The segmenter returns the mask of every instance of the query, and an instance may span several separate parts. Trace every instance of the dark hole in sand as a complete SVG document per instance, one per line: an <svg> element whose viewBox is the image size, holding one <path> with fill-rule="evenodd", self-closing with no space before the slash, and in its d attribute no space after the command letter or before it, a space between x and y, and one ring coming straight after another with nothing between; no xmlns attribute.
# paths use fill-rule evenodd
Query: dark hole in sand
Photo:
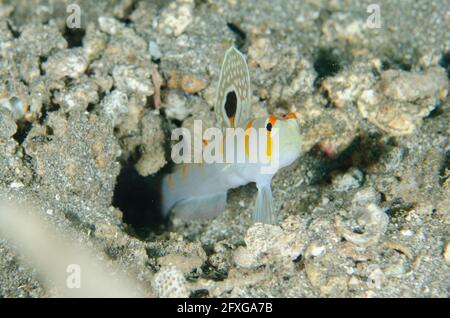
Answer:
<svg viewBox="0 0 450 318"><path fill-rule="evenodd" d="M16 38L16 39L20 37L21 33L13 26L10 20L7 20L7 27L9 31L10 31L14 38Z"/></svg>
<svg viewBox="0 0 450 318"><path fill-rule="evenodd" d="M118 18L119 21L123 23L127 26L131 26L133 23L132 19L131 18L131 14L137 9L138 5L138 1L129 1L130 5L125 8L123 16L124 17Z"/></svg>
<svg viewBox="0 0 450 318"><path fill-rule="evenodd" d="M134 235L143 238L147 237L150 232L162 232L164 229L164 221L161 212L161 207L160 186L163 173L159 173L153 176L143 177L138 173L132 164L125 164L117 178L113 199L113 205L121 210L123 214L123 220L131 229Z"/></svg>
<svg viewBox="0 0 450 318"><path fill-rule="evenodd" d="M56 90L50 90L51 94L50 102L42 107L42 110L40 115L38 119L38 123L42 126L46 124L50 112L55 112L59 110L60 109L60 105L53 102L53 98L55 91Z"/></svg>
<svg viewBox="0 0 450 318"><path fill-rule="evenodd" d="M439 62L439 65L446 69L449 80L450 78L450 51L448 51L443 54Z"/></svg>
<svg viewBox="0 0 450 318"><path fill-rule="evenodd" d="M205 298L209 297L209 291L205 289L201 289L191 292L189 298Z"/></svg>
<svg viewBox="0 0 450 318"><path fill-rule="evenodd" d="M447 180L447 170L450 169L450 150L447 150L445 153L445 157L443 160L439 173L440 184L442 187Z"/></svg>
<svg viewBox="0 0 450 318"><path fill-rule="evenodd" d="M412 65L409 63L398 58L393 57L389 57L389 58L382 61L382 70L387 71L385 70L393 69L397 69L407 71L411 71Z"/></svg>
<svg viewBox="0 0 450 318"><path fill-rule="evenodd" d="M334 53L332 49L326 49L322 48L318 50L313 66L318 75L315 81L317 85L323 79L329 76L333 76L339 72L341 68L339 61L339 57Z"/></svg>
<svg viewBox="0 0 450 318"><path fill-rule="evenodd" d="M218 269L213 266L208 260L202 267L202 277L216 281L221 281L225 280L228 276L228 272L226 270L222 269Z"/></svg>
<svg viewBox="0 0 450 318"><path fill-rule="evenodd" d="M402 219L407 215L408 211L414 208L414 204L412 203L406 202L401 198L398 197L386 202L381 206L386 209L385 210L386 214L392 219Z"/></svg>
<svg viewBox="0 0 450 318"><path fill-rule="evenodd" d="M177 127L179 128L182 127L182 121L175 119L171 119L171 123L172 123Z"/></svg>
<svg viewBox="0 0 450 318"><path fill-rule="evenodd" d="M66 26L64 32L63 37L67 40L69 49L70 48L77 47L81 47L83 43L82 42L85 35L85 30L81 28L70 28Z"/></svg>
<svg viewBox="0 0 450 318"><path fill-rule="evenodd" d="M240 49L245 45L246 39L246 33L237 25L233 23L227 23L227 27L236 35L236 43L235 43L237 48Z"/></svg>
<svg viewBox="0 0 450 318"><path fill-rule="evenodd" d="M32 128L32 124L31 123L24 120L17 122L17 130L13 137L19 144L22 144L25 140L28 134Z"/></svg>
<svg viewBox="0 0 450 318"><path fill-rule="evenodd" d="M319 185L320 184L331 184L332 180L332 172L337 171L344 173L352 167L355 167L364 172L381 158L382 154L388 151L387 143L381 140L382 135L375 134L371 135L363 134L354 139L349 146L336 157L326 157L321 150L317 148L313 148L312 152L315 157L315 173L311 181L311 184Z"/></svg>
<svg viewBox="0 0 450 318"><path fill-rule="evenodd" d="M45 71L42 67L44 62L45 63L47 61L47 57L41 56L39 58L39 65L40 75L43 76L47 73Z"/></svg>
<svg viewBox="0 0 450 318"><path fill-rule="evenodd" d="M425 120L435 118L439 116L444 114L444 111L442 105L439 105L433 109L424 119Z"/></svg>

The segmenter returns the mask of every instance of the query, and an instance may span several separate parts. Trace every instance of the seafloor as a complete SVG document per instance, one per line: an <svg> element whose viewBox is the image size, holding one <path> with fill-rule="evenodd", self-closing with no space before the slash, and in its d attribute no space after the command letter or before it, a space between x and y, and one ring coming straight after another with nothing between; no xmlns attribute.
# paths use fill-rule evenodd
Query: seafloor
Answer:
<svg viewBox="0 0 450 318"><path fill-rule="evenodd" d="M133 290L141 296L190 297L447 297L450 280L449 219L449 117L450 9L448 1L377 1L381 25L374 25L369 7L375 1L343 0L324 1L272 0L255 1L219 0L140 1L136 0L57 1L3 0L0 5L0 200L28 205L31 212L58 234L60 239L96 252L94 258L104 266L127 276ZM252 225L251 215L257 191L253 183L229 192L227 211L213 220L187 221L172 219L165 223L158 214L159 203L158 180L170 170L170 131L177 127L191 127L195 118L213 125L216 88L224 52L232 44L248 56L252 90L252 105L255 116L296 112L301 125L303 154L293 165L279 172L272 182L280 225ZM32 217L6 234L0 231L0 297L43 297L68 295L64 288L60 288L46 265L64 263L66 259L38 237L31 248L20 248L25 227L33 232ZM67 26L73 2L80 8L80 28ZM88 290L81 289L81 295L90 295Z"/></svg>

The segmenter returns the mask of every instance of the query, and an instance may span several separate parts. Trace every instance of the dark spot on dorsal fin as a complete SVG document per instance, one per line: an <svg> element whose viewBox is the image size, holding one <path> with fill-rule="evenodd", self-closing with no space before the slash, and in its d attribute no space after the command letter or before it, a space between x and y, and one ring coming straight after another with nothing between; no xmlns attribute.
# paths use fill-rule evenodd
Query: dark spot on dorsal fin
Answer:
<svg viewBox="0 0 450 318"><path fill-rule="evenodd" d="M225 108L226 114L228 118L232 118L235 116L237 108L237 97L235 92L233 91L229 91L231 92L227 93L225 104Z"/></svg>

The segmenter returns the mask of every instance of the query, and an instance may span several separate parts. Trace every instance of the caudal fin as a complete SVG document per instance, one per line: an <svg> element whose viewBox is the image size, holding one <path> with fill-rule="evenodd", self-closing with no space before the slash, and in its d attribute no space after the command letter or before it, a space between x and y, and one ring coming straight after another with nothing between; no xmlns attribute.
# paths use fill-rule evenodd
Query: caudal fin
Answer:
<svg viewBox="0 0 450 318"><path fill-rule="evenodd" d="M260 223L275 224L277 220L276 219L276 215L272 193L271 189L270 185L266 185L259 187L258 185L258 192L256 201L255 208L253 215L253 221L256 223Z"/></svg>

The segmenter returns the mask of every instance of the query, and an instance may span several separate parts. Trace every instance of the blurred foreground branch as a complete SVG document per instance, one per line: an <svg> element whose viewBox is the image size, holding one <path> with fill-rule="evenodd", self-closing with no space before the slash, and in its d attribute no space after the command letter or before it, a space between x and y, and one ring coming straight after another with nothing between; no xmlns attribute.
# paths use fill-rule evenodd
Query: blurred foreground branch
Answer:
<svg viewBox="0 0 450 318"><path fill-rule="evenodd" d="M58 296L65 297L144 297L139 290L137 283L122 273L119 267L113 264L107 267L105 262L94 256L103 253L92 248L83 247L75 243L76 239L58 233L40 218L34 211L0 202L0 239L5 239L22 255L28 266L35 268L45 283L50 286L54 286Z"/></svg>

